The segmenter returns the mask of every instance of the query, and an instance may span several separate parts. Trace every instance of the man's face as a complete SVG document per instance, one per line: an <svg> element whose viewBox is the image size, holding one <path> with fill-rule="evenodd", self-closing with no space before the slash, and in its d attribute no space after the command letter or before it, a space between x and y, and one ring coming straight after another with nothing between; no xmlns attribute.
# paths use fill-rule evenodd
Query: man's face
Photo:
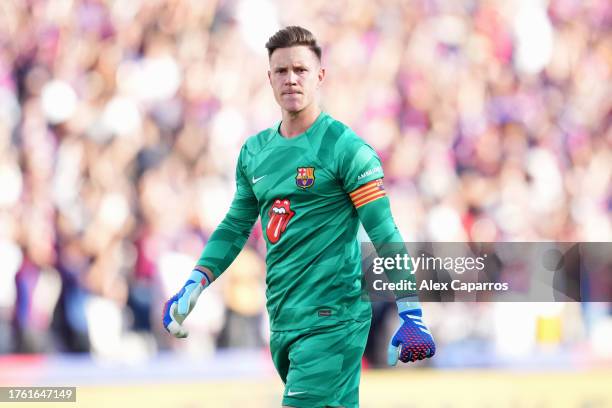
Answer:
<svg viewBox="0 0 612 408"><path fill-rule="evenodd" d="M270 68L268 75L276 100L283 110L292 113L297 113L308 107L315 101L317 90L322 82L326 71L321 67L317 56L306 46L294 46L292 47L276 49L272 54L270 60Z"/></svg>

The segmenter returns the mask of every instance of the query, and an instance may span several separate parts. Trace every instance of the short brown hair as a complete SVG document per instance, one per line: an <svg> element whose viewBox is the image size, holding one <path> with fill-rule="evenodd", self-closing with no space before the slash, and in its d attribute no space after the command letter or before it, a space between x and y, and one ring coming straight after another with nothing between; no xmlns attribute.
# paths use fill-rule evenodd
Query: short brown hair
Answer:
<svg viewBox="0 0 612 408"><path fill-rule="evenodd" d="M265 46L267 47L269 58L275 50L279 48L284 48L301 45L308 46L311 51L314 52L318 59L321 60L321 49L317 42L317 41L313 34L308 30L299 26L288 26L278 31L271 37L269 39Z"/></svg>

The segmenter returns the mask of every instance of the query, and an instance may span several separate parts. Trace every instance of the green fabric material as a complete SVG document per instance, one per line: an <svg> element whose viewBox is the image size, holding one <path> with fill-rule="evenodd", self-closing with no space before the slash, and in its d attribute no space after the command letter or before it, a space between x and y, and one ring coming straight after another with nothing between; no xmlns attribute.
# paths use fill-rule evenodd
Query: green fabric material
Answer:
<svg viewBox="0 0 612 408"><path fill-rule="evenodd" d="M361 361L369 333L370 321L348 321L332 326L298 330L271 332L270 348L274 364L285 385L285 390L282 404L286 406L311 408L315 407L338 406L353 408L359 406L359 386L361 370Z"/></svg>
<svg viewBox="0 0 612 408"><path fill-rule="evenodd" d="M409 254L402 237L396 225L392 216L389 199L388 197L383 197L361 207L357 210L362 224L376 250L379 257L388 257L395 258L398 254L402 257ZM398 283L402 281L410 281L416 283L416 276L411 273L414 265L410 264L411 270L395 269L387 272L386 276L389 282ZM410 298L412 300L416 300L416 291L398 291L393 292L396 299Z"/></svg>
<svg viewBox="0 0 612 408"><path fill-rule="evenodd" d="M374 150L346 126L325 113L321 114L306 132L293 138L284 138L278 131L280 124L249 138L241 149L236 170L236 194L226 217L213 234L197 264L207 267L218 277L231 263L244 245L257 217L261 217L262 230L267 249L266 263L267 305L272 330L289 330L330 325L349 320L365 320L371 317L370 303L361 300L361 252L356 236L360 220L348 194L367 182L384 177L381 164ZM371 226L374 236L385 235L388 226L381 227ZM330 310L320 316L320 309Z"/></svg>

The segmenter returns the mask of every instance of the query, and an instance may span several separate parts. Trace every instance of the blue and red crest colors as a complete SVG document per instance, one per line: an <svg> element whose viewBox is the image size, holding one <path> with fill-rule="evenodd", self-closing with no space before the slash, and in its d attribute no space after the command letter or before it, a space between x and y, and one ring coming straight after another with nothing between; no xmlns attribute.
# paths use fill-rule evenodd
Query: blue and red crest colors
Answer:
<svg viewBox="0 0 612 408"><path fill-rule="evenodd" d="M297 186L303 189L309 188L313 186L315 181L315 177L314 173L315 169L314 167L297 167L296 184Z"/></svg>

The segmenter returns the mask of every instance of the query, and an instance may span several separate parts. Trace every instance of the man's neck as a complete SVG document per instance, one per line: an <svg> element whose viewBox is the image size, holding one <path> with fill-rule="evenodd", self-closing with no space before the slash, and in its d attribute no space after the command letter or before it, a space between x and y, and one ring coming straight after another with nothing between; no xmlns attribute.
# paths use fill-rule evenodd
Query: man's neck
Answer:
<svg viewBox="0 0 612 408"><path fill-rule="evenodd" d="M283 111L283 116L280 131L281 135L288 139L299 135L303 133L314 123L321 112L320 108L315 104L313 107L305 109L296 113L292 113Z"/></svg>

